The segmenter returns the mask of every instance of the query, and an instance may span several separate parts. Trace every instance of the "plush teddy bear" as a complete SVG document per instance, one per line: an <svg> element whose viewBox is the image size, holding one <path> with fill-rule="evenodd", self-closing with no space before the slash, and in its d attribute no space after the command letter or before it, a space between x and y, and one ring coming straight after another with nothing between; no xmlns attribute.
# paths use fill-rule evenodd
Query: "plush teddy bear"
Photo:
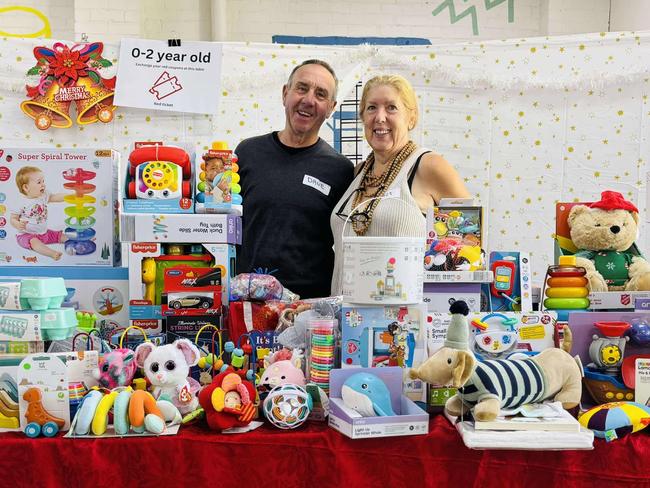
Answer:
<svg viewBox="0 0 650 488"><path fill-rule="evenodd" d="M137 367L135 360L135 354L133 350L126 348L120 348L105 354L99 359L98 369L93 372L93 377L98 380L98 385L104 388L111 389L121 386L129 386L133 380Z"/></svg>
<svg viewBox="0 0 650 488"><path fill-rule="evenodd" d="M637 236L638 210L631 202L625 200L619 192L603 191L600 201L588 205L577 205L571 209L568 218L571 239L578 249L576 253L576 265L586 269L589 290L595 292L630 290L650 291L650 264L641 256L636 255L630 250Z"/></svg>
<svg viewBox="0 0 650 488"><path fill-rule="evenodd" d="M579 363L564 350L553 348L545 350L529 359L497 360L489 360L478 362L468 348L469 326L467 318L469 310L465 302L455 300L450 309L452 317L443 348L439 350L418 368L410 370L409 374L412 379L420 379L433 385L448 385L458 389L458 393L447 400L444 408L453 416L459 416L474 408L473 417L480 421L491 421L497 417L501 408L515 408L524 404L540 402L548 398L560 401L565 409L572 409L580 403L582 388L582 371Z"/></svg>
<svg viewBox="0 0 650 488"><path fill-rule="evenodd" d="M172 344L157 346L150 342L144 342L137 347L135 352L136 362L138 366L144 369L145 375L151 384L153 396L157 399L167 398L174 404L183 415L194 411L198 406L198 400L196 395L200 387L199 383L189 376L190 367L196 365L200 357L200 353L196 346L188 339L178 339Z"/></svg>

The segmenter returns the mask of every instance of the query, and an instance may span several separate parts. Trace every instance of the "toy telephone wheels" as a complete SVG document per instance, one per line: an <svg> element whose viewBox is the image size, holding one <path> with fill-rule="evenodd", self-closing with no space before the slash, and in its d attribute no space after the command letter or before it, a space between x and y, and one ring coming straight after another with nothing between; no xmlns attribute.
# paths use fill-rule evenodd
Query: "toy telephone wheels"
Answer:
<svg viewBox="0 0 650 488"><path fill-rule="evenodd" d="M136 190L135 181L130 181L128 184L128 195L129 199L135 199L136 197Z"/></svg>
<svg viewBox="0 0 650 488"><path fill-rule="evenodd" d="M191 196L191 185L189 180L184 180L182 184L182 194L184 198L190 198ZM183 175L189 174L184 171L183 169Z"/></svg>

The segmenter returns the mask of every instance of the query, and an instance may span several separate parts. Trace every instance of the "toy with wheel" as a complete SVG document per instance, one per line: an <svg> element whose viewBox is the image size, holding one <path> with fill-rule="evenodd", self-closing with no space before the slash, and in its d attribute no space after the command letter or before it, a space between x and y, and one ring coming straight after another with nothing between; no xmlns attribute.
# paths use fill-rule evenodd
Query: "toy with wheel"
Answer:
<svg viewBox="0 0 650 488"><path fill-rule="evenodd" d="M129 174L131 178L128 185L128 197L132 199L136 198L145 199L172 199L189 198L191 194L190 176L191 172L191 163L189 155L181 147L157 145L144 145L136 148L129 156Z"/></svg>
<svg viewBox="0 0 650 488"><path fill-rule="evenodd" d="M24 430L25 434L31 438L35 438L42 434L46 437L54 437L65 424L65 420L51 415L44 407L42 403L42 396L41 392L38 388L32 387L27 390L23 395L23 399L28 403L27 409L24 415L28 423Z"/></svg>
<svg viewBox="0 0 650 488"><path fill-rule="evenodd" d="M68 239L63 247L68 255L87 255L96 251L96 245L93 239L96 233L93 227L96 222L94 215L96 210L94 205L96 198L90 195L95 189L95 185L87 182L95 178L97 173L79 168L72 168L63 172L63 178L69 182L64 184L64 188L75 192L64 197L64 201L70 205L64 208L64 212L67 217L65 220L66 228L64 232Z"/></svg>

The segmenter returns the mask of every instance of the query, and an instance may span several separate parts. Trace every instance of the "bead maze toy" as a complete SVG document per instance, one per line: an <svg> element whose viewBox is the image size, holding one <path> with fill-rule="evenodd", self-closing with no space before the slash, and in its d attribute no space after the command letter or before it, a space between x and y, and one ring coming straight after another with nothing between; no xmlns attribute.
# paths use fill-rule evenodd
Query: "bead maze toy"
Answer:
<svg viewBox="0 0 650 488"><path fill-rule="evenodd" d="M96 222L95 215L96 207L92 204L96 203L96 198L90 195L95 191L96 185L87 182L96 177L97 173L79 168L63 171L63 178L68 182L63 184L65 189L75 192L64 197L64 202L72 205L65 207L64 211L67 216L65 223L67 227L64 232L68 238L65 244L65 252L70 255L85 255L92 254L96 249L96 245L93 239L96 233L93 227Z"/></svg>
<svg viewBox="0 0 650 488"><path fill-rule="evenodd" d="M192 213L192 203L191 160L190 155L181 147L165 145L161 143L136 143L135 148L129 155L128 170L126 176L126 188L123 209L128 212L141 212Z"/></svg>
<svg viewBox="0 0 650 488"><path fill-rule="evenodd" d="M239 170L237 156L227 148L227 143L222 141L212 142L212 147L201 156L201 163L197 157L195 176L196 183L195 208L197 213L228 213L242 215L242 202Z"/></svg>

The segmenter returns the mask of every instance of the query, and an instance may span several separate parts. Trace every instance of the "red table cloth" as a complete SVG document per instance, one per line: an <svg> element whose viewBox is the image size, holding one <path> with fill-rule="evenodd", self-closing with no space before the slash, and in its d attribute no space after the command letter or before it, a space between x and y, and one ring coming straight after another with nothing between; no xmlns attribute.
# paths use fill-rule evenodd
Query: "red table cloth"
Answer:
<svg viewBox="0 0 650 488"><path fill-rule="evenodd" d="M422 436L352 440L320 423L311 423L295 431L282 431L267 425L246 434L227 435L210 432L203 423L182 427L177 436L101 439L28 438L20 433L0 434L0 472L4 487L90 486L95 487L111 486L166 487L171 486L252 488L257 487L345 487L366 486L379 487L456 486L460 487L557 486L650 486L650 436L641 432L610 443L597 440L593 451L478 451L467 449L458 434L445 418L439 415L431 419L429 434Z"/></svg>

